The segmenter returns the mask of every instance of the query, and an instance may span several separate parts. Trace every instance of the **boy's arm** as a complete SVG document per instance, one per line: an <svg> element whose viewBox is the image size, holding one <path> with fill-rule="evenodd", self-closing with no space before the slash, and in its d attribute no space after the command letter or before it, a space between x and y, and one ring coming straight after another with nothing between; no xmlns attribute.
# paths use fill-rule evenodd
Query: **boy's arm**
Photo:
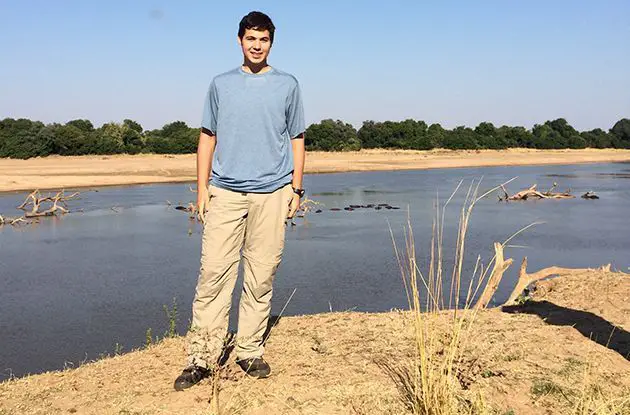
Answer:
<svg viewBox="0 0 630 415"><path fill-rule="evenodd" d="M293 155L294 165L294 169L292 182L292 186L297 189L301 189L303 185L303 179L305 160L305 146L304 135L303 133L291 140Z"/></svg>
<svg viewBox="0 0 630 415"><path fill-rule="evenodd" d="M298 189L302 189L305 160L305 148L304 135L303 133L291 140L294 165L292 184L293 188ZM299 208L300 204L300 196L294 193L290 203L290 208L288 217L292 219Z"/></svg>
<svg viewBox="0 0 630 415"><path fill-rule="evenodd" d="M208 183L212 166L212 161L214 152L216 145L216 136L208 134L207 130L203 129L200 134L197 152L197 162L196 166L197 174L197 211L199 220L204 224L205 218L205 213L208 207L209 200L208 187Z"/></svg>

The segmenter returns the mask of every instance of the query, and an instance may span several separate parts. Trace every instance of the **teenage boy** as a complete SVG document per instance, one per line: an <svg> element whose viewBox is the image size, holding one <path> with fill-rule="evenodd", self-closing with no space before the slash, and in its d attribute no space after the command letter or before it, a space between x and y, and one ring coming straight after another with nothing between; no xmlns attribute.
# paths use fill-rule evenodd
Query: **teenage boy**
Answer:
<svg viewBox="0 0 630 415"><path fill-rule="evenodd" d="M201 266L192 309L192 325L188 337L188 365L174 383L175 390L182 390L192 386L211 374L222 352L227 331L232 294L242 257L244 272L243 290L241 294L235 352L238 365L249 375L258 378L268 377L271 371L269 364L263 359L263 335L267 327L271 306L273 280L282 255L285 233L285 219L293 217L299 207L304 191L302 186L305 155L304 136L305 125L300 87L295 77L268 65L267 59L273 43L275 27L268 16L260 12L251 12L242 19L239 26L238 42L242 50L244 61L242 66L217 76L211 82L206 99L197 154L197 205L200 218L204 225L202 240ZM211 183L207 188L211 171Z"/></svg>

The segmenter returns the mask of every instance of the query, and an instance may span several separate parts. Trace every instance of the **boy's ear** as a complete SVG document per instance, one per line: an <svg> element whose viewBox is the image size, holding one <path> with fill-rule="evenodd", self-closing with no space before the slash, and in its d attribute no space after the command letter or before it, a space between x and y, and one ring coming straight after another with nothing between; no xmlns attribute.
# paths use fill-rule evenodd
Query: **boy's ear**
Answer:
<svg viewBox="0 0 630 415"><path fill-rule="evenodd" d="M240 36L237 35L237 41L240 47L241 45L242 47L242 38L241 40Z"/></svg>

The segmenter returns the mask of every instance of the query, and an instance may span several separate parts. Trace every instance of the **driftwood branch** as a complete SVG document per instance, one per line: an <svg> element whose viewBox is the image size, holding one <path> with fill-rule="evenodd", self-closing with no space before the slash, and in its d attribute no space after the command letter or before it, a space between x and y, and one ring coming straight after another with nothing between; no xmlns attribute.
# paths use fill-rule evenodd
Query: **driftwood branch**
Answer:
<svg viewBox="0 0 630 415"><path fill-rule="evenodd" d="M69 212L66 201L76 198L80 193L76 192L67 196L63 190L53 196L49 195L43 198L38 190L35 190L27 196L23 203L17 208L25 211L30 207L30 211L27 211L24 215L25 218L30 218L54 215L58 213L64 214ZM51 204L47 209L41 210L43 203L49 203Z"/></svg>
<svg viewBox="0 0 630 415"><path fill-rule="evenodd" d="M503 245L495 241L494 247L495 251L495 259L494 266L491 273L485 288L475 306L477 308L486 308L494 295L505 272L511 265L513 263L513 259L504 259Z"/></svg>
<svg viewBox="0 0 630 415"><path fill-rule="evenodd" d="M538 199L564 199L575 198L575 196L570 193L570 189L565 192L557 193L552 192L558 184L554 183L551 189L545 192L540 192L537 188L537 184L534 184L527 189L517 192L510 197L505 187L501 185L504 195L503 197L499 196L499 200L506 201L527 200L531 198Z"/></svg>
<svg viewBox="0 0 630 415"><path fill-rule="evenodd" d="M532 283L551 276L554 275L563 275L581 272L593 271L592 269L584 268L580 269L576 268L565 268L553 266L548 268L543 269L529 275L526 270L527 266L527 257L524 257L519 273L519 278L516 285L509 298L504 305L514 304L519 295ZM610 264L607 265L600 268L605 271L610 271Z"/></svg>
<svg viewBox="0 0 630 415"><path fill-rule="evenodd" d="M67 196L63 190L53 195L42 196L39 190L33 190L17 208L25 212L22 217L14 218L4 217L0 216L0 225L8 224L13 225L21 223L29 223L28 219L32 219L47 216L53 216L57 214L65 214L69 212L67 201L74 199L80 195L78 191Z"/></svg>

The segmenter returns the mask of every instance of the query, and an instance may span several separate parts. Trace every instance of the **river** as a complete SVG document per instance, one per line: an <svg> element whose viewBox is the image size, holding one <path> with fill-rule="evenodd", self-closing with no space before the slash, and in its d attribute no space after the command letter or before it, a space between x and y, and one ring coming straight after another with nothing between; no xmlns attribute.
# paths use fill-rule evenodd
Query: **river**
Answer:
<svg viewBox="0 0 630 415"><path fill-rule="evenodd" d="M459 212L471 181L481 179L481 192L517 176L507 187L512 193L537 183L540 189L549 189L555 181L559 190L571 189L577 199L501 203L495 192L477 203L467 237L465 276L469 275L478 253L487 263L492 254L492 242L501 241L531 223L542 222L519 235L506 250L506 256L515 259L492 304L502 303L513 289L519 262L527 255L531 271L553 265L568 267L594 267L611 262L614 269L628 271L630 264L630 163L547 166L474 168L308 175L305 179L308 197L320 203L321 213L311 213L288 228L284 259L276 278L272 313L277 314L295 289L295 294L286 307L285 316L345 310L376 312L406 307L407 300L394 253L390 227L400 248L408 217L413 226L420 269L427 271L435 200L443 202L463 179L462 187L451 202L446 218L444 250L451 259ZM81 189L81 199L69 202L73 212L62 217L42 219L38 224L18 227L0 226L0 379L73 366L121 348L123 352L143 345L148 327L154 335L163 335L169 323L163 307L177 303L179 333L183 333L190 319L190 307L199 267L201 226L173 207L194 200L187 183ZM0 215L18 215L16 208L26 193L0 194ZM329 209L384 203L401 209L358 208L352 211ZM584 200L578 196L591 189L600 196L600 200Z"/></svg>

